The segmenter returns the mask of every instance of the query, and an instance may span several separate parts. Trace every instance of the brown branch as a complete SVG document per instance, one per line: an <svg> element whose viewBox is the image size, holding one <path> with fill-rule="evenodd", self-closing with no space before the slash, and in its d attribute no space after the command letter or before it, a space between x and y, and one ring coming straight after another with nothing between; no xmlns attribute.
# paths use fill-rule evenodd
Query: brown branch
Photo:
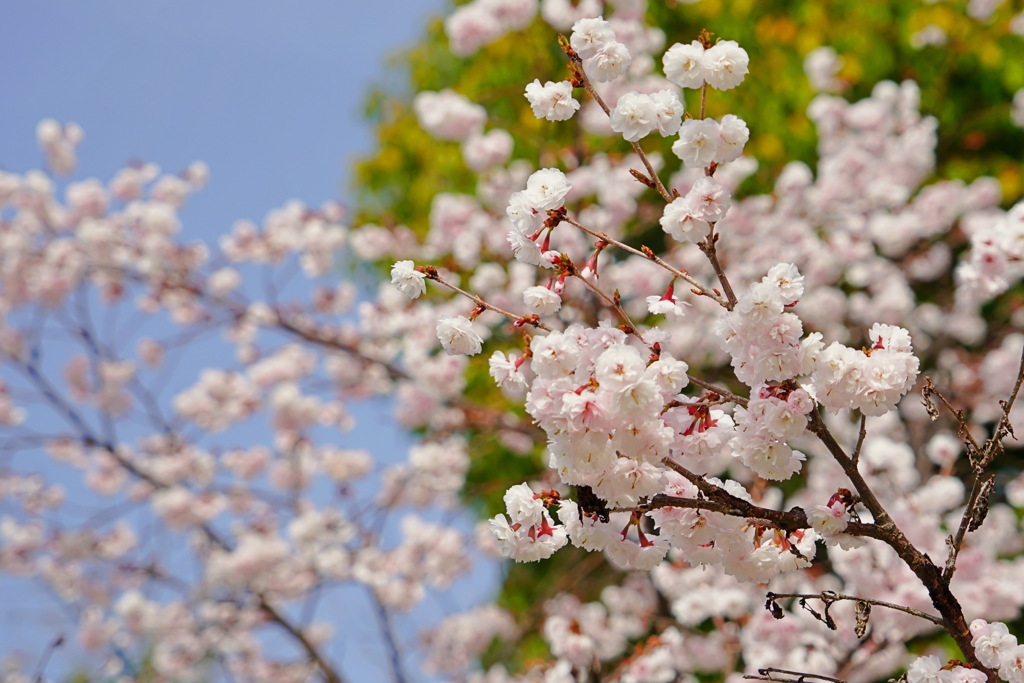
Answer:
<svg viewBox="0 0 1024 683"><path fill-rule="evenodd" d="M782 669L772 667L758 668L758 675L747 674L743 676L744 679L770 681L778 683L806 683L819 680L834 683L846 683L841 679L828 676ZM772 673L781 674L791 678L776 678L771 676Z"/></svg>
<svg viewBox="0 0 1024 683"><path fill-rule="evenodd" d="M343 680L322 657L316 648L301 631L291 624L284 616L268 603L262 594L257 593L260 609L266 613L275 622L281 626L301 644L303 648L320 669L328 683L343 683Z"/></svg>
<svg viewBox="0 0 1024 683"><path fill-rule="evenodd" d="M906 537L885 510L851 459L845 452L828 429L817 411L811 411L808 429L819 438L852 482L863 503L871 513L874 519L873 527L878 530L878 538L890 546L922 582L928 591L934 607L942 615L946 629L972 667L984 672L991 683L998 683L999 679L997 675L978 661L972 642L972 638L960 604L944 579L941 571L928 556L916 548Z"/></svg>
<svg viewBox="0 0 1024 683"><path fill-rule="evenodd" d="M669 458L664 458L661 463L681 475L695 485L706 500L674 497L661 494L654 496L649 504L651 509L666 507L683 507L713 511L731 516L747 518L758 524L790 532L811 528L804 511L800 508L794 508L788 511L773 510L755 505L732 494L726 490L709 482L703 477L692 472ZM879 538L875 525L852 522L847 525L846 534Z"/></svg>
<svg viewBox="0 0 1024 683"><path fill-rule="evenodd" d="M718 240L718 236L715 232L716 223L710 223L709 232L705 239L696 244L706 256L711 264L722 287L727 301L726 308L731 311L736 305L738 300L719 260L716 245Z"/></svg>
<svg viewBox="0 0 1024 683"><path fill-rule="evenodd" d="M862 449L866 436L866 414L861 415L858 439L853 453L851 459L854 467L858 466Z"/></svg>

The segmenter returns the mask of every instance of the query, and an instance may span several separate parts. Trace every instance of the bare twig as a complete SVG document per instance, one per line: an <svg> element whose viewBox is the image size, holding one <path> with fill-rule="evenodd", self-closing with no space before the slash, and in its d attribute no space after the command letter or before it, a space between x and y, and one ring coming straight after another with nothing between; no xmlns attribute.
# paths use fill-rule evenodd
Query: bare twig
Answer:
<svg viewBox="0 0 1024 683"><path fill-rule="evenodd" d="M595 231L566 216L562 220L601 240L605 241L627 252L646 258L655 263L675 276L687 282L702 295L710 298L723 306L727 306L727 301L694 278L685 271L675 268L656 255L649 247L642 246L639 250L609 236L603 232Z"/></svg>
<svg viewBox="0 0 1024 683"><path fill-rule="evenodd" d="M719 260L717 252L717 246L718 236L715 232L716 223L710 223L709 232L705 239L696 244L706 256L711 264L721 285L727 301L726 308L731 311L736 305L738 300Z"/></svg>
<svg viewBox="0 0 1024 683"><path fill-rule="evenodd" d="M987 512L988 498L991 493L994 475L985 475L984 470L1002 449L1002 439L1013 434L1009 416L1024 381L1024 349L1022 354L1014 387L1007 401L1001 401L1002 412L993 435L979 448L970 433L963 424L963 414L957 411L953 411L961 423L961 432L966 432L975 446L977 457L971 459L976 474L970 495L955 536L946 539L949 550L942 576L947 585L955 572L958 555L967 532L972 531L981 525ZM930 394L938 396L948 408L951 408L945 398L935 390L930 381L925 389L931 388Z"/></svg>
<svg viewBox="0 0 1024 683"><path fill-rule="evenodd" d="M582 66L582 61L576 53L570 50L565 53L574 64L579 75L581 84L607 115L611 115L611 110L594 88ZM650 161L638 142L630 142L632 147L641 160L647 170L649 178L653 181L658 192L667 203L671 203L673 199L672 195L667 191Z"/></svg>
<svg viewBox="0 0 1024 683"><path fill-rule="evenodd" d="M748 405L748 399L737 395L722 388L712 384L688 374L689 381L694 384L708 391L713 392L725 399L729 401L745 407Z"/></svg>
<svg viewBox="0 0 1024 683"><path fill-rule="evenodd" d="M828 681L832 683L846 683L842 679L811 673L794 671L770 667L758 669L758 675L747 674L742 677L745 679L769 681L774 681L780 683L809 683L812 681ZM785 678L773 677L772 674L782 674Z"/></svg>
<svg viewBox="0 0 1024 683"><path fill-rule="evenodd" d="M585 286L589 290L600 297L604 302L616 312L628 328L625 332L634 336L646 345L641 336L638 329L629 316L622 307L617 289L613 296L609 296L586 278L576 273L579 279Z"/></svg>
<svg viewBox="0 0 1024 683"><path fill-rule="evenodd" d="M428 266L424 268L424 272L428 278L468 298L473 301L479 306L485 309L497 312L514 321L521 324L527 324L549 332L553 329L541 322L536 315L518 315L502 309L487 302L478 296L464 290L440 277L440 276L435 268Z"/></svg>
<svg viewBox="0 0 1024 683"><path fill-rule="evenodd" d="M49 642L41 655L33 676L33 683L41 683L53 654L57 649L64 644L65 639L63 634L61 634Z"/></svg>
<svg viewBox="0 0 1024 683"><path fill-rule="evenodd" d="M941 617L931 615L909 607L876 600L836 593L832 591L823 591L819 594L779 593L770 592L766 594L766 598L769 603L777 600L794 598L803 600L816 599L828 604L840 601L854 601L887 608L903 612L932 622L940 626L946 625Z"/></svg>
<svg viewBox="0 0 1024 683"><path fill-rule="evenodd" d="M853 453L851 457L852 462L855 468L859 463L859 459L866 436L866 415L862 414L861 416L858 439Z"/></svg>

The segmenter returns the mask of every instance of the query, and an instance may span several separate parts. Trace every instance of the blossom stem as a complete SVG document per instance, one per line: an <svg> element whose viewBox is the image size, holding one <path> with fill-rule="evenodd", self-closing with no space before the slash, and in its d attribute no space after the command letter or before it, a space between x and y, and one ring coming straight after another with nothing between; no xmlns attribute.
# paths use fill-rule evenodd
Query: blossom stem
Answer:
<svg viewBox="0 0 1024 683"><path fill-rule="evenodd" d="M708 391L713 392L730 402L735 403L744 407L748 406L748 399L742 397L705 381L688 374L689 381L694 384L703 388Z"/></svg>
<svg viewBox="0 0 1024 683"><path fill-rule="evenodd" d="M698 290L701 295L709 297L724 307L728 306L727 301L709 289L687 273L672 266L659 257L649 248L643 247L639 250L609 236L605 233L593 230L566 216L560 220L575 226L591 236L608 242L625 251L648 259L679 278L684 280Z"/></svg>
<svg viewBox="0 0 1024 683"><path fill-rule="evenodd" d="M618 294L617 290L614 298L609 296L597 287L586 278L576 273L577 276L588 289L600 297L609 307L613 308L628 327L627 333L631 334L647 346L651 346L642 339L636 326L622 307L618 299Z"/></svg>
<svg viewBox="0 0 1024 683"><path fill-rule="evenodd" d="M735 308L738 300L719 260L716 246L718 238L715 232L716 223L711 223L708 235L703 241L697 243L698 246L708 259L712 266L721 285L727 301L725 307L731 311Z"/></svg>
<svg viewBox="0 0 1024 683"><path fill-rule="evenodd" d="M859 459L866 436L866 414L861 415L858 439L853 453L851 459L855 467L859 464Z"/></svg>
<svg viewBox="0 0 1024 683"><path fill-rule="evenodd" d="M536 316L522 315L517 315L493 305L487 302L481 298L464 290L453 284L446 281L434 271L426 273L428 278L468 298L483 308L497 312L516 322L522 321L535 327L549 332L553 329L536 319Z"/></svg>
<svg viewBox="0 0 1024 683"><path fill-rule="evenodd" d="M668 204L674 200L672 196L665 187L646 154L642 149L638 142L630 142L632 147L641 160L647 170L649 177L654 183L657 190L662 197ZM596 102L610 118L611 110L597 92L590 81L582 67L582 60L577 62L579 75L583 86ZM576 60L580 59L576 56Z"/></svg>

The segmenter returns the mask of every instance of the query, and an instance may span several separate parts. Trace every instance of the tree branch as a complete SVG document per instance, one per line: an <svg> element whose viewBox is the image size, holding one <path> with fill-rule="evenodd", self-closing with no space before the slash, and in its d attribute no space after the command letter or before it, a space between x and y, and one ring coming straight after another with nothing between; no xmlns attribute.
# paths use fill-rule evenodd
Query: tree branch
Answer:
<svg viewBox="0 0 1024 683"><path fill-rule="evenodd" d="M770 592L766 594L766 599L771 602L780 599L788 599L793 598L805 600L810 599L820 600L826 604L839 601L854 601L887 608L903 612L929 621L940 626L946 626L942 618L922 612L912 608L887 602L835 593L831 591L823 591L819 594L778 593Z"/></svg>
<svg viewBox="0 0 1024 683"><path fill-rule="evenodd" d="M758 669L758 675L747 674L743 676L744 679L770 681L781 683L809 683L813 681L828 681L832 683L846 683L842 679L810 673L794 671L770 667ZM778 678L772 677L772 673L781 674L790 678Z"/></svg>
<svg viewBox="0 0 1024 683"><path fill-rule="evenodd" d="M815 410L810 413L809 430L819 438L842 468L854 486L863 503L872 514L880 539L890 546L924 584L936 609L943 617L945 627L971 666L984 672L991 683L997 683L999 679L994 672L981 664L976 657L970 632L964 616L962 607L951 591L940 570L927 555L918 550L906 537L885 510L851 459L837 442L822 420L821 415Z"/></svg>

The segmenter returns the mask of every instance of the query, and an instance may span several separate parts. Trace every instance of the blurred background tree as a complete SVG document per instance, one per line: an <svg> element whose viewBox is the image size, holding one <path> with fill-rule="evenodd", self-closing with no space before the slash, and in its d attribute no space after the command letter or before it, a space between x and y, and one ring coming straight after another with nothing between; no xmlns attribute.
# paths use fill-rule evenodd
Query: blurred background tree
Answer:
<svg viewBox="0 0 1024 683"><path fill-rule="evenodd" d="M649 3L647 20L665 32L666 45L694 40L702 28L718 38L736 40L750 54L750 72L741 88L712 94L708 101L708 116L734 113L747 122L752 134L745 152L758 160L760 169L740 187L739 195L770 192L783 165L797 159L816 166L816 131L805 111L816 95L805 72L805 58L818 47L832 47L840 60L834 91L852 101L868 96L878 81L913 79L921 87L921 111L938 119L937 178L971 180L986 175L999 179L1006 207L1024 195L1024 131L1011 121L1011 99L1024 85L1024 40L1010 29L1024 2L1002 2L988 18L978 19L981 2L902 0L701 0L691 3L670 0ZM513 157L529 159L535 166L565 165L575 148L624 155L631 150L621 137L588 135L579 125L580 117L556 124L536 119L523 95L527 82L568 79L567 65L551 27L538 16L527 29L506 35L464 59L451 53L441 18L433 19L419 44L394 56L391 63L401 87L376 88L367 99L366 114L376 127L377 151L356 163L354 172L355 224L375 223L389 227L405 224L421 237L427 232L432 199L439 192L475 193L475 175L465 165L457 143L437 141L420 128L411 107L413 93L449 88L488 108L489 126L507 129L517 141ZM517 615L527 636L514 651L490 651L483 665L501 659L516 668L547 652L537 629L544 599L566 590L591 600L617 576L599 554L564 551L546 562L510 565L499 603ZM544 472L542 447L528 457L514 455L500 444L496 430L476 427L470 437L472 463L464 501L484 518L503 510L501 497L507 487ZM474 358L467 393L480 405L502 411L511 409L488 375L486 353ZM640 244L662 240L654 192L645 193L629 234ZM661 152L664 179L681 166L670 150L672 140L651 135L642 142L647 152ZM699 91L685 91L688 112L699 108Z"/></svg>

